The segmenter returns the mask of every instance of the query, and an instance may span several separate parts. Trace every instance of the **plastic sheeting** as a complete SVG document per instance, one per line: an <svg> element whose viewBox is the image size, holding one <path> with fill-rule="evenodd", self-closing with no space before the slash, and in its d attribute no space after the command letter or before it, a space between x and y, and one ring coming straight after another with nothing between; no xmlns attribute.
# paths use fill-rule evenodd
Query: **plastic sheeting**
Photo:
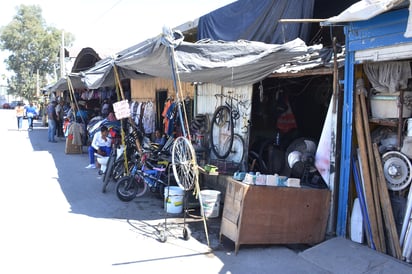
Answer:
<svg viewBox="0 0 412 274"><path fill-rule="evenodd" d="M77 79L73 84L73 88L83 88L96 89L101 87L114 85L114 66L116 66L120 79L137 79L155 77L170 79L175 77L171 64L171 52L174 51L175 70L182 82L198 82L211 83L227 87L233 87L253 84L265 78L281 67L283 71L294 70L290 67L284 67L288 64L302 64L309 61L312 67L325 63L318 55L323 46L319 45L309 47L299 38L284 44L269 44L243 40L234 42L214 41L200 41L196 43L185 42L180 36L166 33L144 41L119 53L114 57L104 59L96 63L95 66L85 71L71 76L71 79ZM67 85L66 79L62 79L57 83L50 87L48 91L62 90L66 89Z"/></svg>
<svg viewBox="0 0 412 274"><path fill-rule="evenodd" d="M367 20L376 16L392 9L401 7L405 6L410 1L400 0L362 0L352 5L347 9L342 12L338 15L327 19L323 24L327 24L345 22L360 21Z"/></svg>
<svg viewBox="0 0 412 274"><path fill-rule="evenodd" d="M312 18L314 5L314 0L261 0L257 2L252 0L240 0L211 12L199 18L197 39L200 40L204 39L234 41L241 40L258 41L273 44L281 44L299 38L307 42L309 38L310 24L302 23L279 23L278 19L285 19Z"/></svg>
<svg viewBox="0 0 412 274"><path fill-rule="evenodd" d="M174 52L176 67L180 80L186 82L199 82L212 83L227 87L253 84L263 79L272 73L275 69L299 56L307 54L310 49L301 39L296 39L284 44L268 44L260 42L246 41L229 42L217 41L205 41L196 43L182 42L174 48ZM155 39L150 39L138 45L131 51L115 60L115 64L120 67L160 78L173 79L172 73L170 47L163 45L160 36Z"/></svg>
<svg viewBox="0 0 412 274"><path fill-rule="evenodd" d="M90 89L96 89L100 87L110 86L114 86L115 82L114 66L114 58L107 58L109 59L104 59L95 64L95 66L86 71L81 74L82 82ZM144 76L140 74L133 70L124 69L119 67L117 69L119 80L128 79L137 79L143 77L147 77L149 76Z"/></svg>

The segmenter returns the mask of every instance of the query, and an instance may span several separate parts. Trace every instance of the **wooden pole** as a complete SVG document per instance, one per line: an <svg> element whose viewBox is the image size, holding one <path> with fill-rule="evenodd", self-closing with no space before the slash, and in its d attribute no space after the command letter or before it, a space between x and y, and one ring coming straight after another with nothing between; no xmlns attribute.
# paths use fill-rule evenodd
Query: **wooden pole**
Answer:
<svg viewBox="0 0 412 274"><path fill-rule="evenodd" d="M364 130L366 145L370 173L371 175L371 182L373 198L376 214L376 219L378 228L378 232L380 243L381 252L386 253L386 246L382 219L380 203L379 202L379 194L376 173L375 159L374 158L371 138L370 131L368 115L366 105L364 92L360 92L359 96L360 96L361 109L363 125L364 125Z"/></svg>
<svg viewBox="0 0 412 274"><path fill-rule="evenodd" d="M384 176L383 167L380 154L376 143L374 143L373 146L374 157L376 162L376 169L378 178L378 182L380 201L382 208L383 216L385 221L385 225L388 237L389 248L392 256L398 259L402 259L402 253L395 221L393 214L392 207L386 183L386 180Z"/></svg>
<svg viewBox="0 0 412 274"><path fill-rule="evenodd" d="M297 19L279 19L278 22L283 23L317 23L326 21L326 19L322 19L306 18L299 18Z"/></svg>
<svg viewBox="0 0 412 274"><path fill-rule="evenodd" d="M376 248L376 250L381 251L381 249L378 230L376 218L376 213L373 201L373 196L371 184L371 178L369 166L367 163L368 159L365 140L364 133L364 129L362 119L361 109L360 102L360 97L357 93L355 96L355 114L354 119L359 150L360 158L360 164L362 171L363 176L364 188L365 199L367 207L367 211L369 218L371 230L372 238L374 244Z"/></svg>

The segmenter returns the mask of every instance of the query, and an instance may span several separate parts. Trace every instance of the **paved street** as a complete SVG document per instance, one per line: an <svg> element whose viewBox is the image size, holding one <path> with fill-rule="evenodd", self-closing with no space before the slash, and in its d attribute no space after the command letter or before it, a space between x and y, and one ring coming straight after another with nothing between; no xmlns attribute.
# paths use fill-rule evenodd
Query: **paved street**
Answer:
<svg viewBox="0 0 412 274"><path fill-rule="evenodd" d="M44 273L136 273L150 273L162 271L169 273L190 273L194 272L207 273L236 273L237 264L242 263L241 273L262 273L261 269L262 265L248 257L249 252L242 250L237 257L231 252L234 244L228 241L226 247L218 241L216 224L218 220L208 220L210 248L208 247L202 219L195 213L184 221L165 214L162 205L162 200L152 193L129 203L122 202L115 196L112 183L106 195L101 192L101 179L96 170L84 169L88 162L87 154L64 154L65 143L62 139L57 143L47 143L47 128L41 127L40 121L36 121L34 131L28 133L26 119L23 124L25 130L17 132L16 119L13 110L0 110L1 128L0 140L3 145L2 175L1 206L2 225L1 234L1 248L4 260L0 267L0 273L25 273L29 272ZM166 227L167 242L163 243L159 241L159 231ZM185 226L192 233L188 241L182 239L182 231ZM294 252L285 248L279 248L280 252L294 256ZM264 255L276 257L277 247L268 252Z"/></svg>
<svg viewBox="0 0 412 274"><path fill-rule="evenodd" d="M0 109L0 142L2 146L0 208L1 223L0 236L0 250L1 254L0 273L162 273L265 273L371 273L397 270L391 273L408 273L411 268L367 248L342 239L331 243L336 253L336 261L332 260L334 252L320 247L311 252L307 247L274 245L252 246L241 246L238 255L233 254L234 244L225 238L221 244L218 238L220 218L207 220L210 247L207 245L206 234L202 220L194 210L184 223L182 217L166 215L162 206L163 201L152 193L128 203L121 202L115 195L112 182L106 194L101 193L102 179L95 170L84 169L88 162L87 154L64 154L65 142L47 143L47 128L41 127L40 121L36 121L34 131L28 133L26 119L23 125L25 130L17 132L17 123L14 111ZM361 262L352 263L349 256L360 257L353 253L354 248L364 252ZM159 239L159 231L164 231L166 225L167 242L162 243ZM191 236L187 241L182 238L183 227L188 229ZM326 262L328 266L322 266L322 262Z"/></svg>

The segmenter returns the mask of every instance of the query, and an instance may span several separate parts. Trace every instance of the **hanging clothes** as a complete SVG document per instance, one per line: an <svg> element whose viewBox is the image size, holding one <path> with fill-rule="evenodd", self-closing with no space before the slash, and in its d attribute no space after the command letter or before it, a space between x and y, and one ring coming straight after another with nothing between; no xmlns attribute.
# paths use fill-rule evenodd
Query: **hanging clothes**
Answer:
<svg viewBox="0 0 412 274"><path fill-rule="evenodd" d="M133 106L132 113L132 118L137 127L140 127L140 120L142 103L136 101Z"/></svg>
<svg viewBox="0 0 412 274"><path fill-rule="evenodd" d="M144 134L145 134L143 122L143 118L146 106L146 104L147 103L143 102L141 103L140 104L140 114L138 118L139 120L137 124L138 127L140 131Z"/></svg>
<svg viewBox="0 0 412 274"><path fill-rule="evenodd" d="M133 101L130 103L130 107L131 119L134 120L135 120L137 114L137 110L139 103L140 102Z"/></svg>
<svg viewBox="0 0 412 274"><path fill-rule="evenodd" d="M282 133L286 133L293 129L297 129L297 123L295 117L295 116L290 105L289 100L287 96L284 96L284 103L285 103L287 107L286 111L285 111L278 116L277 121L277 126L278 130Z"/></svg>
<svg viewBox="0 0 412 274"><path fill-rule="evenodd" d="M168 122L168 126L166 132L169 136L173 135L177 114L176 111L176 103L174 102L172 102L169 108L168 108L166 116L167 116Z"/></svg>
<svg viewBox="0 0 412 274"><path fill-rule="evenodd" d="M85 132L83 127L82 124L74 122L73 122L69 125L68 132L68 139L71 140L72 144L75 145L82 145L82 136L83 136Z"/></svg>
<svg viewBox="0 0 412 274"><path fill-rule="evenodd" d="M144 133L149 135L153 133L154 133L155 129L156 111L154 103L150 101L149 101L145 103L144 111L142 117L142 123L144 131Z"/></svg>
<svg viewBox="0 0 412 274"><path fill-rule="evenodd" d="M165 103L165 105L162 114L163 119L164 131L166 133L168 132L169 122L169 120L167 116L168 111L173 102L173 100L172 99L168 99Z"/></svg>

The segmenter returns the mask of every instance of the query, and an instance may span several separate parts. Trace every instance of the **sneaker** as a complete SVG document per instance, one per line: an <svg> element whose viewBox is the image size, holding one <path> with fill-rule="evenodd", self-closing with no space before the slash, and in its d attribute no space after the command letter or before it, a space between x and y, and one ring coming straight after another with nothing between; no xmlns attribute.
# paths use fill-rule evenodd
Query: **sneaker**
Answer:
<svg viewBox="0 0 412 274"><path fill-rule="evenodd" d="M95 164L90 164L84 168L88 169L95 169L96 168Z"/></svg>

